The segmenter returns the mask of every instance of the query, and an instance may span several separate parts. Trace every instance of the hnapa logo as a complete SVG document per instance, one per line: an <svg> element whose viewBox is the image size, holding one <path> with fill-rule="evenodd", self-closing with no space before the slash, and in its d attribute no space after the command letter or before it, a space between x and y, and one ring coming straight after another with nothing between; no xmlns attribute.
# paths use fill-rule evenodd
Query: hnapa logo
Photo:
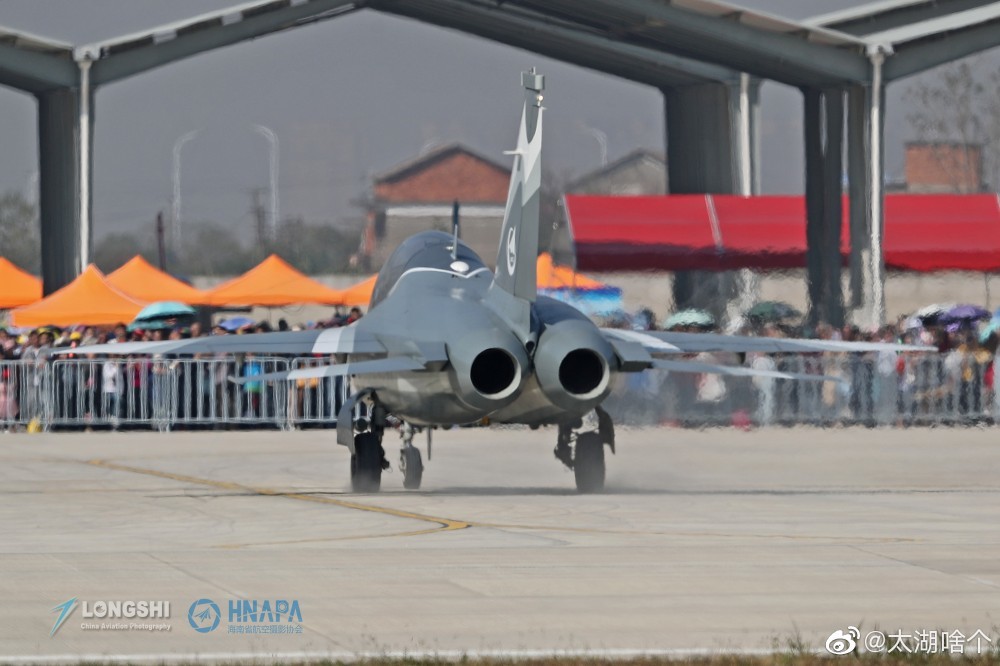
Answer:
<svg viewBox="0 0 1000 666"><path fill-rule="evenodd" d="M250 624L254 623L267 624L302 622L302 614L297 600L266 600L229 600L228 619L230 623Z"/></svg>
<svg viewBox="0 0 1000 666"><path fill-rule="evenodd" d="M274 599L229 599L227 607L225 634L303 634L301 607L298 600ZM191 627L200 633L210 633L219 628L223 617L220 611L220 606L210 599L204 598L193 603L189 610L188 617Z"/></svg>

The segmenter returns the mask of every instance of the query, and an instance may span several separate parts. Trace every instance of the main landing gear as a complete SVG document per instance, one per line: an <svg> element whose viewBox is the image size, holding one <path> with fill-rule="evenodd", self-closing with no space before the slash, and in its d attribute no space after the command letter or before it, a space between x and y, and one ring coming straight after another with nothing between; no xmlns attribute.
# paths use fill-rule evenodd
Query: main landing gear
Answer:
<svg viewBox="0 0 1000 666"><path fill-rule="evenodd" d="M560 423L558 429L557 444L554 450L555 457L573 471L578 492L583 493L593 493L600 492L604 489L606 471L604 445L610 446L611 452L615 453L614 428L610 415L597 406L598 429L593 431L573 433L582 426L582 420L578 419L574 422Z"/></svg>
<svg viewBox="0 0 1000 666"><path fill-rule="evenodd" d="M403 475L403 488L416 490L420 488L424 468L420 451L413 443L413 437L420 429L386 414L375 398L370 396L368 412L371 418L365 418L360 412L352 414L355 405L350 405L341 418L352 418L353 442L354 449L350 463L351 485L354 493L372 493L380 491L382 472L391 468L383 447L383 439L386 426L398 425L403 440L399 460L399 468ZM431 450L431 431L428 427L428 458ZM338 432L338 441L342 441ZM361 403L359 398L354 403Z"/></svg>
<svg viewBox="0 0 1000 666"><path fill-rule="evenodd" d="M382 431L379 429L355 434L354 443L355 452L351 457L350 467L352 491L362 493L376 492L380 491L382 471L389 468L389 464L382 446Z"/></svg>

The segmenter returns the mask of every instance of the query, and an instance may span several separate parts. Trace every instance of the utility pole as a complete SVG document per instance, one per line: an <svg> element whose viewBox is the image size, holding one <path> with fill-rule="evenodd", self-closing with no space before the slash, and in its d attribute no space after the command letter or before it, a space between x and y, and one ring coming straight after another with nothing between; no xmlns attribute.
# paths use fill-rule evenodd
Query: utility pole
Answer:
<svg viewBox="0 0 1000 666"><path fill-rule="evenodd" d="M266 211L262 203L262 194L263 188L255 187L251 191L253 201L251 211L255 221L257 245L266 253L270 245L268 241L269 240Z"/></svg>
<svg viewBox="0 0 1000 666"><path fill-rule="evenodd" d="M159 268L165 272L167 269L167 264L165 242L165 227L163 213L161 210L156 217L156 232Z"/></svg>

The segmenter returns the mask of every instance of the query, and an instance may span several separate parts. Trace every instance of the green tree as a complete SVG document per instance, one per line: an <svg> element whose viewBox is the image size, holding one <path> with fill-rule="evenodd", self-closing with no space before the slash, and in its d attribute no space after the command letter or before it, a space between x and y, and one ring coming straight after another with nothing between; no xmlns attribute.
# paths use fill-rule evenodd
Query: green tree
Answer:
<svg viewBox="0 0 1000 666"><path fill-rule="evenodd" d="M170 268L172 273L187 276L229 276L241 274L250 268L256 263L251 253L247 251L234 230L213 222L204 222L190 226L185 232L185 241L180 254L170 257Z"/></svg>
<svg viewBox="0 0 1000 666"><path fill-rule="evenodd" d="M104 236L95 244L93 260L100 270L106 274L115 270L137 255L141 255L156 266L156 251L152 246L151 239L144 239L138 234L131 232L114 232Z"/></svg>
<svg viewBox="0 0 1000 666"><path fill-rule="evenodd" d="M328 274L348 271L350 256L357 248L359 239L356 234L351 234L332 226L308 224L300 218L288 218L279 225L275 239L259 250L267 254L275 253L306 274Z"/></svg>
<svg viewBox="0 0 1000 666"><path fill-rule="evenodd" d="M39 274L41 266L41 253L38 214L35 206L17 192L10 191L0 196L0 255L27 271Z"/></svg>

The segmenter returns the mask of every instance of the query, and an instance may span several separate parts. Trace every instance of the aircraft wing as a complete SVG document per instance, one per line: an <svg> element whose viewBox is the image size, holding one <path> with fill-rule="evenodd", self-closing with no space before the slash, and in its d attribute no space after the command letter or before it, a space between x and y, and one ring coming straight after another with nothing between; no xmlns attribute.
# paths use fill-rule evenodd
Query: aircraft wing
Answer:
<svg viewBox="0 0 1000 666"><path fill-rule="evenodd" d="M328 329L249 334L211 336L173 341L116 343L56 350L56 354L154 355L165 354L182 354L251 353L259 355L278 354L282 355L379 354L387 353L388 349L375 335L360 330L353 326Z"/></svg>
<svg viewBox="0 0 1000 666"><path fill-rule="evenodd" d="M841 381L841 378L815 374L797 373L687 360L670 359L679 355L714 352L744 353L748 352L777 353L901 351L938 351L931 347L877 343L769 338L763 338L714 334L680 333L656 331L636 331L617 329L601 329L603 334L613 347L623 372L636 372L653 368L689 373L707 373L737 376L764 377L812 381Z"/></svg>
<svg viewBox="0 0 1000 666"><path fill-rule="evenodd" d="M394 355L384 358L336 364L320 365L273 373L233 377L229 378L234 383L294 381L302 379L316 379L343 376L426 370L440 370L447 361L447 354L444 344L423 344L416 345L416 350L411 354Z"/></svg>
<svg viewBox="0 0 1000 666"><path fill-rule="evenodd" d="M683 333L664 331L635 331L619 329L601 329L602 333L614 346L617 341L643 347L649 354L683 354L709 352L724 352L745 353L750 352L773 353L854 352L906 351L937 352L935 347L873 342L853 342L822 340L775 338L727 335L708 333Z"/></svg>
<svg viewBox="0 0 1000 666"><path fill-rule="evenodd" d="M832 381L843 382L844 378L840 377L816 374L798 373L745 367L741 366L730 366L694 361L676 361L657 359L653 359L651 367L676 372L702 374L718 374L727 376L764 377L776 379L782 379L812 381Z"/></svg>

